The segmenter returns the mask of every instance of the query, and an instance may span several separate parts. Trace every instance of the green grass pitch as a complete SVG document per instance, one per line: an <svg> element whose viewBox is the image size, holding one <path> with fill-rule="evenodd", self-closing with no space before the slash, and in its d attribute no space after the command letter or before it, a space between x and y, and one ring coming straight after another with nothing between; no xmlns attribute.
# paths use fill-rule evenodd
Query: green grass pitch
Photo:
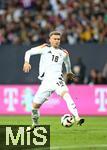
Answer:
<svg viewBox="0 0 107 150"><path fill-rule="evenodd" d="M58 116L51 117L49 116L45 116L40 118L40 124L44 125L50 125L50 136L51 150L107 150L107 117L85 117L85 122L83 126L78 126L74 124L72 127L68 128L63 127L60 122L60 117ZM30 125L31 123L31 117L29 116L0 116L0 125Z"/></svg>

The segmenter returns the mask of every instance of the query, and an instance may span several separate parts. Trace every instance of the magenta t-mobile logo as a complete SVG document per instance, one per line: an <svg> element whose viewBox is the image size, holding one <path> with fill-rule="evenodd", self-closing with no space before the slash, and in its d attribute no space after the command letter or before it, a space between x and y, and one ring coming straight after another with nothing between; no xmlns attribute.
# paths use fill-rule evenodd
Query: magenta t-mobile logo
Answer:
<svg viewBox="0 0 107 150"><path fill-rule="evenodd" d="M95 91L95 96L96 100L95 98L95 103L99 105L98 110L100 112L106 112L107 110L107 88L96 88Z"/></svg>
<svg viewBox="0 0 107 150"><path fill-rule="evenodd" d="M7 110L12 112L15 111L15 104L18 104L18 97L17 99L18 95L18 89L16 88L5 88L4 93L4 103L8 105Z"/></svg>

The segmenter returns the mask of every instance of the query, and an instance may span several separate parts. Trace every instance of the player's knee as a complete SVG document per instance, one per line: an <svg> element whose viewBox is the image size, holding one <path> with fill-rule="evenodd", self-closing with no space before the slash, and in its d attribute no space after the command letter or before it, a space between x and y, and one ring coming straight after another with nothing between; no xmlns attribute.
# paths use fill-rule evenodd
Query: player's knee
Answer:
<svg viewBox="0 0 107 150"><path fill-rule="evenodd" d="M64 97L65 94L69 92L68 91L64 91L61 93L61 97Z"/></svg>
<svg viewBox="0 0 107 150"><path fill-rule="evenodd" d="M39 109L41 105L42 104L38 104L33 102L32 107L35 109Z"/></svg>

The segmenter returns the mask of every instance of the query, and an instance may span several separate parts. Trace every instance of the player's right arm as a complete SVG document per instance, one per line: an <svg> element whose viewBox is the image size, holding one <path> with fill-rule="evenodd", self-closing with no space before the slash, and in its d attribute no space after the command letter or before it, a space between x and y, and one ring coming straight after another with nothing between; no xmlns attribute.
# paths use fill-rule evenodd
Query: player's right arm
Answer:
<svg viewBox="0 0 107 150"><path fill-rule="evenodd" d="M42 45L29 49L31 50L26 51L24 60L23 71L26 73L30 71L31 70L31 66L29 62L30 62L30 57L33 55L42 54L43 52L43 48L48 44L42 44Z"/></svg>

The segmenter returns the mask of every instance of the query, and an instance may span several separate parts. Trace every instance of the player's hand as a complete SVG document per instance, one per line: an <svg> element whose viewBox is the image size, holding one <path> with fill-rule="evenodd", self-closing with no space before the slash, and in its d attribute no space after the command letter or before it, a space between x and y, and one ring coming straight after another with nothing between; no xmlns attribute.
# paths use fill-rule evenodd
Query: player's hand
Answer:
<svg viewBox="0 0 107 150"><path fill-rule="evenodd" d="M27 73L31 70L31 65L27 62L25 62L23 66L23 70L26 74Z"/></svg>
<svg viewBox="0 0 107 150"><path fill-rule="evenodd" d="M72 72L71 72L67 74L67 78L71 79L69 80L74 80L76 77L76 75Z"/></svg>

